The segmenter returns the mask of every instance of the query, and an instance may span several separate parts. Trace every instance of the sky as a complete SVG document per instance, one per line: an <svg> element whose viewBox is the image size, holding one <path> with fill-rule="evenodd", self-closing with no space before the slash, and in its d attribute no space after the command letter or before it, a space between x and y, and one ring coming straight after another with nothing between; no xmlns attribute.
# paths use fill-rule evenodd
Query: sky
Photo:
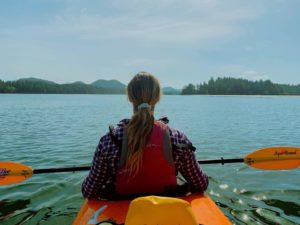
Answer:
<svg viewBox="0 0 300 225"><path fill-rule="evenodd" d="M198 84L208 80L212 77L234 77L252 80L269 79L275 83L300 84L300 0L294 0L183 0L35 0L10 0L0 2L0 79L7 81L28 77L35 77L61 83L68 83L78 81L89 83L99 79L116 79L126 84L138 71L147 71L157 76L163 86L171 86L181 88L189 83Z"/></svg>

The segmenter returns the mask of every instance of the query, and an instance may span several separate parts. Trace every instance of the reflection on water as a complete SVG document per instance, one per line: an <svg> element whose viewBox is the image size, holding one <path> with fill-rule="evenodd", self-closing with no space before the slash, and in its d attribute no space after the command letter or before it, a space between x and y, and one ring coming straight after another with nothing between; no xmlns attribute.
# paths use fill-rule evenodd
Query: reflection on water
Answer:
<svg viewBox="0 0 300 225"><path fill-rule="evenodd" d="M300 212L299 198L300 194L300 190L290 190L286 191L282 190L273 190L271 189L266 192L249 191L245 189L239 189L223 183L221 184L213 179L210 179L210 187L209 194L215 201L217 205L221 208L228 218L230 218L233 223L238 224L265 224L292 225L299 224Z"/></svg>
<svg viewBox="0 0 300 225"><path fill-rule="evenodd" d="M266 199L268 200L263 200L267 205L275 207L280 209L287 215L289 215L297 217L297 216L300 217L300 205L296 203L287 201L284 201L276 199Z"/></svg>
<svg viewBox="0 0 300 225"><path fill-rule="evenodd" d="M69 208L64 211L55 211L51 208L50 207L48 208L44 208L38 211L26 210L27 211L22 210L17 212L16 213L7 215L5 219L1 217L1 224L11 225L14 224L18 225L25 224L37 224L41 225L41 224L45 225L47 224L51 225L58 224L72 224L73 219L76 215L76 210L78 209L73 208Z"/></svg>
<svg viewBox="0 0 300 225"><path fill-rule="evenodd" d="M27 206L30 202L30 200L28 199L24 200L14 200L10 201L8 200L4 200L0 201L0 221L3 220L5 220L15 213L15 211L20 210L27 208Z"/></svg>

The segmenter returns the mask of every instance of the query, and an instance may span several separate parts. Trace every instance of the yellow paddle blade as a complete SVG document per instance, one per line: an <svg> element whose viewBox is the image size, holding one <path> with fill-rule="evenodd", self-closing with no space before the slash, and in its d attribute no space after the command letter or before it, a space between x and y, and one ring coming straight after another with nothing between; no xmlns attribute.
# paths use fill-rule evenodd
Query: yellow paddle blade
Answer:
<svg viewBox="0 0 300 225"><path fill-rule="evenodd" d="M4 185L17 183L29 178L30 177L32 176L33 172L32 168L29 167L15 162L0 162L0 185Z"/></svg>
<svg viewBox="0 0 300 225"><path fill-rule="evenodd" d="M285 170L294 169L300 166L300 148L294 147L271 147L269 148L262 149L251 153L244 158L244 162L250 166L258 169L275 170Z"/></svg>

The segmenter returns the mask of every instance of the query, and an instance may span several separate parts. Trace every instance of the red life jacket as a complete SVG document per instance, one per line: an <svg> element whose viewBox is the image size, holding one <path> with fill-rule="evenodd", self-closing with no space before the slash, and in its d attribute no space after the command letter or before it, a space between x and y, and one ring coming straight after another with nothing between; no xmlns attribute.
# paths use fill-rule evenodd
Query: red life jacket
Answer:
<svg viewBox="0 0 300 225"><path fill-rule="evenodd" d="M173 162L171 142L167 125L159 121L155 121L150 136L148 143L143 150L142 165L138 172L135 176L130 177L129 173L126 169L125 166L127 150L127 133L125 130L123 138L120 165L116 175L115 186L117 194L131 194L154 193L162 193L175 187L177 183L175 167Z"/></svg>

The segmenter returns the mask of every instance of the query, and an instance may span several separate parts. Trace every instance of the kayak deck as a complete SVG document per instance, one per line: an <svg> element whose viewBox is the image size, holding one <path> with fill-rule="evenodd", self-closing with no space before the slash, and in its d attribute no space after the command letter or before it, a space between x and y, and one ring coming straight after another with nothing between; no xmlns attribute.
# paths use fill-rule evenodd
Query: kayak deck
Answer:
<svg viewBox="0 0 300 225"><path fill-rule="evenodd" d="M112 201L94 200L85 200L72 225L87 225L89 220L99 208L106 205L107 207L100 215L98 218L98 222L107 220L112 218L119 224L123 224L125 220L129 205L131 201L129 200ZM204 225L227 225L231 224L231 223L209 196L201 194L194 194L180 198L190 203L193 212L195 216L198 223ZM173 214L169 216L174 216Z"/></svg>

